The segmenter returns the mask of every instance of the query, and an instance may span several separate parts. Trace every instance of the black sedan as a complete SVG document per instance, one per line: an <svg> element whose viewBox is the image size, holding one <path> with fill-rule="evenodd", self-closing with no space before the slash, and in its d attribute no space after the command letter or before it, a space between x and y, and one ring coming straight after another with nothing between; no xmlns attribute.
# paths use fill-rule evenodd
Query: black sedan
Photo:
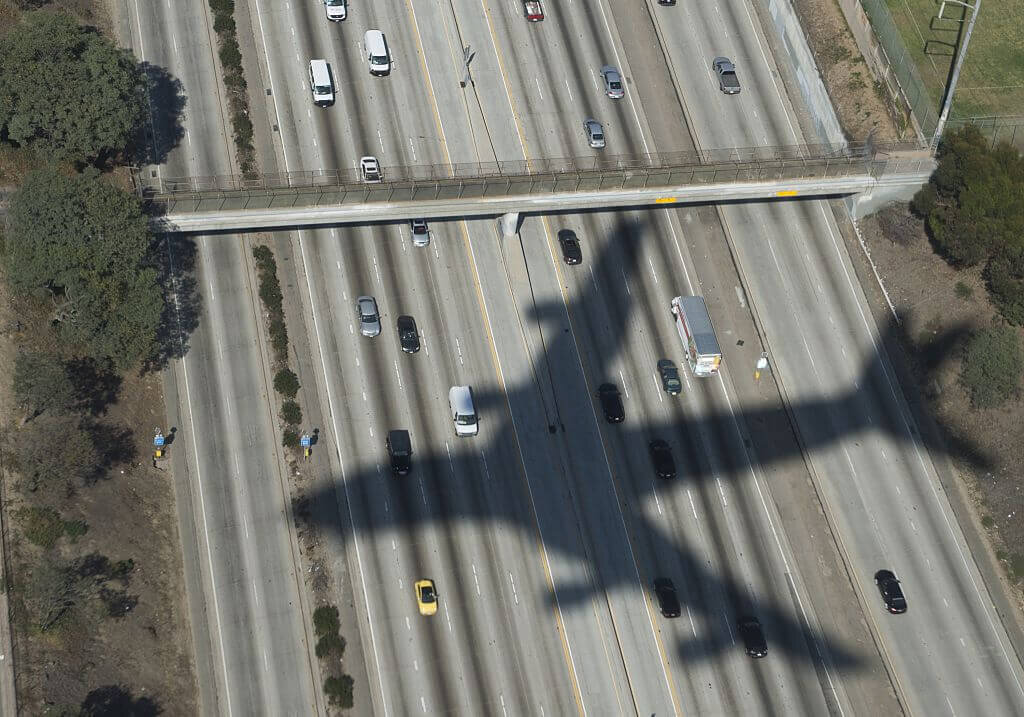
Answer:
<svg viewBox="0 0 1024 717"><path fill-rule="evenodd" d="M756 617L748 616L743 616L737 622L738 628L747 655L756 658L761 658L766 656L768 651L766 639L761 625L759 621Z"/></svg>
<svg viewBox="0 0 1024 717"><path fill-rule="evenodd" d="M400 340L402 350L407 353L417 353L420 349L420 342L416 324L414 318L410 316L404 315L397 318L397 328Z"/></svg>
<svg viewBox="0 0 1024 717"><path fill-rule="evenodd" d="M655 592L659 603L659 609L663 616L667 618L676 618L680 616L681 612L681 608L675 587L671 579L667 578L656 578L654 581Z"/></svg>
<svg viewBox="0 0 1024 717"><path fill-rule="evenodd" d="M663 359L658 361L657 366L664 391L671 395L678 395L681 391L682 386L678 370L673 361L669 359Z"/></svg>
<svg viewBox="0 0 1024 717"><path fill-rule="evenodd" d="M907 603L899 581L895 574L891 570L884 569L878 571L874 577L875 583L879 590L886 608L890 613L897 614L901 614L907 612Z"/></svg>
<svg viewBox="0 0 1024 717"><path fill-rule="evenodd" d="M649 448L652 462L654 466L657 476L664 479L671 479L676 477L676 467L670 445L665 441L661 439L654 439L649 444Z"/></svg>
<svg viewBox="0 0 1024 717"><path fill-rule="evenodd" d="M605 383L600 386L598 392L598 397L606 420L610 423L620 423L624 421L624 407L621 399L621 395L616 385L609 383Z"/></svg>
<svg viewBox="0 0 1024 717"><path fill-rule="evenodd" d="M582 263L582 253L579 241L575 233L570 230L560 230L558 233L558 240L561 247L563 259L567 265L577 265Z"/></svg>

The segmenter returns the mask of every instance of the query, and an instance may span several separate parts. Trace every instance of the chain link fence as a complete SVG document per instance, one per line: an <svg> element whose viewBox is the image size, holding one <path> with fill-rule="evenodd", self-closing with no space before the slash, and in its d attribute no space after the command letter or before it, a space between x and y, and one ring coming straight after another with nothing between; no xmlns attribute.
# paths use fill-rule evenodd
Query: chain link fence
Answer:
<svg viewBox="0 0 1024 717"><path fill-rule="evenodd" d="M468 196L641 187L676 186L689 184L776 180L790 178L845 176L913 171L922 162L921 146L914 142L829 144L742 148L642 155L607 155L481 163L382 167L383 184L418 198L430 195ZM197 200L231 194L287 195L309 189L311 195L338 192L366 193L379 184L366 184L356 168L345 169L298 171L280 173L169 178L140 172L133 174L138 195L151 203L164 203L191 198Z"/></svg>

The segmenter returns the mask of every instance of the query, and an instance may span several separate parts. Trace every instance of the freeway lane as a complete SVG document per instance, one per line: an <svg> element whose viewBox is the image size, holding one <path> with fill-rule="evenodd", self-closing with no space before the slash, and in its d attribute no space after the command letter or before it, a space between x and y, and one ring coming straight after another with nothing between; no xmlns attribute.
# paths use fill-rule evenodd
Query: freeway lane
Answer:
<svg viewBox="0 0 1024 717"><path fill-rule="evenodd" d="M979 576L902 397L842 245L829 207L821 202L731 206L723 209L741 265L747 268L748 292L760 311L778 374L786 386L804 441L812 447L811 460L847 550L869 614L894 665L909 710L916 714L1020 714L1024 709L1021 668L990 605ZM665 17L664 33L688 38L674 47L673 66L690 67L716 54L732 54L745 87L738 97L715 96L709 102L690 106L692 120L704 147L798 143L802 136L781 95L747 5L720 2L715 8L694 5L675 18ZM896 619L882 612L871 575L884 566L902 575L911 605L909 613ZM676 73L687 96L713 84L709 74Z"/></svg>
<svg viewBox="0 0 1024 717"><path fill-rule="evenodd" d="M300 234L316 337L326 377L322 391L334 416L331 431L338 439L342 486L353 507L352 547L361 542L359 564L372 632L370 662L377 710L386 713L415 709L481 713L509 706L517 711L565 713L575 701L570 652L560 637L558 608L550 603L546 556L536 551L536 529L520 530L534 523L513 449L501 426L503 409L480 310L476 300L471 264L447 255L462 249L459 225L439 226L431 249L411 250L403 228L385 227ZM430 152L438 131L425 117L399 107L409 136L401 136L393 124L377 122L400 97L412 97L416 90L398 68L411 66L410 41L385 16L365 19L366 26L385 26L398 61L395 73L383 80L355 73L340 97L363 112L339 115L348 121L335 133L339 104L325 112L310 112L306 86L285 84L273 78L294 76L295 59L338 52L331 27L303 16L284 19L276 9L260 17L267 62L281 128L298 126L299 132L282 131L284 166L308 166L326 156L353 157L376 145L384 162L445 161ZM470 381L494 430L482 429L470 454L450 444L451 426L444 401L449 385ZM413 476L391 480L383 453L383 432L399 426L411 430L416 456ZM382 309L385 332L376 340L356 336L352 324L353 298L361 292L374 292ZM435 578L442 596L443 626L416 616L409 582L422 574ZM415 314L423 329L426 347L414 358L396 354L392 321L402 310ZM361 67L353 47L342 44L347 60L333 59L336 66ZM603 666L607 659L600 648L577 658ZM276 37L274 29L299 26L308 31ZM499 516L479 524L462 516ZM410 370L426 361L434 372ZM473 491L473 485L494 485L493 491ZM614 673L602 683L615 688Z"/></svg>
<svg viewBox="0 0 1024 717"><path fill-rule="evenodd" d="M279 477L279 465L257 323L246 259L247 247L238 237L200 237L188 242L172 242L167 254L173 273L183 275L178 287L189 287L189 263L196 262L195 293L178 294L181 338L188 350L183 359L173 362L166 378L170 398L177 394L179 405L168 402L170 424L179 428L169 452L175 461L179 516L186 557L194 562L188 572L202 582L190 585L193 631L204 712L232 715L279 714L307 715L318 708L288 527L287 497ZM138 58L153 65L150 102L155 171L178 175L205 175L231 172L205 2L185 3L131 3L123 9L133 31L129 39ZM170 132L175 86L158 80L157 67L179 80L184 105L180 137Z"/></svg>

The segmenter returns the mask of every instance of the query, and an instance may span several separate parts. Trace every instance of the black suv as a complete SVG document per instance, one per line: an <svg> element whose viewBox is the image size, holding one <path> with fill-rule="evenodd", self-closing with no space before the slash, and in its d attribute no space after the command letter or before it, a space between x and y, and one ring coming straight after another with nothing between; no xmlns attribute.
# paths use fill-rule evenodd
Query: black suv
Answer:
<svg viewBox="0 0 1024 717"><path fill-rule="evenodd" d="M598 395L604 416L609 423L620 423L624 421L624 409L620 393L616 385L609 383L599 385Z"/></svg>
<svg viewBox="0 0 1024 717"><path fill-rule="evenodd" d="M652 462L654 466L657 476L664 479L671 479L676 477L676 467L670 445L665 441L661 439L654 439L649 444L649 448Z"/></svg>
<svg viewBox="0 0 1024 717"><path fill-rule="evenodd" d="M768 649L765 636L760 623L756 617L749 616L745 616L738 619L737 623L741 638L744 644L746 654L751 657L758 658L766 657Z"/></svg>
<svg viewBox="0 0 1024 717"><path fill-rule="evenodd" d="M407 353L417 353L420 349L420 342L415 321L411 316L404 315L397 318L397 328L400 340L402 350Z"/></svg>
<svg viewBox="0 0 1024 717"><path fill-rule="evenodd" d="M558 233L558 240L560 244L564 261L568 265L579 265L582 261L582 251L576 234L570 230L560 230Z"/></svg>
<svg viewBox="0 0 1024 717"><path fill-rule="evenodd" d="M655 592L658 599L660 610L662 615L667 618L675 618L679 617L681 613L681 609L677 594L672 580L668 578L656 578L654 581Z"/></svg>
<svg viewBox="0 0 1024 717"><path fill-rule="evenodd" d="M885 569L878 571L874 577L875 583L879 590L886 608L890 613L897 614L901 614L907 612L907 603L898 579L892 571Z"/></svg>

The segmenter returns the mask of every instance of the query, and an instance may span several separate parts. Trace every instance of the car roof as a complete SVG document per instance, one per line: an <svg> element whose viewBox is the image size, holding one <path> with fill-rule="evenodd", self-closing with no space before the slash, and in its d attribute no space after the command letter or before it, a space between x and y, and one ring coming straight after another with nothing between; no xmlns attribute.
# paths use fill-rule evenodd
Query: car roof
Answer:
<svg viewBox="0 0 1024 717"><path fill-rule="evenodd" d="M599 392L606 393L619 393L618 389L616 385L611 383L604 383L599 386Z"/></svg>

